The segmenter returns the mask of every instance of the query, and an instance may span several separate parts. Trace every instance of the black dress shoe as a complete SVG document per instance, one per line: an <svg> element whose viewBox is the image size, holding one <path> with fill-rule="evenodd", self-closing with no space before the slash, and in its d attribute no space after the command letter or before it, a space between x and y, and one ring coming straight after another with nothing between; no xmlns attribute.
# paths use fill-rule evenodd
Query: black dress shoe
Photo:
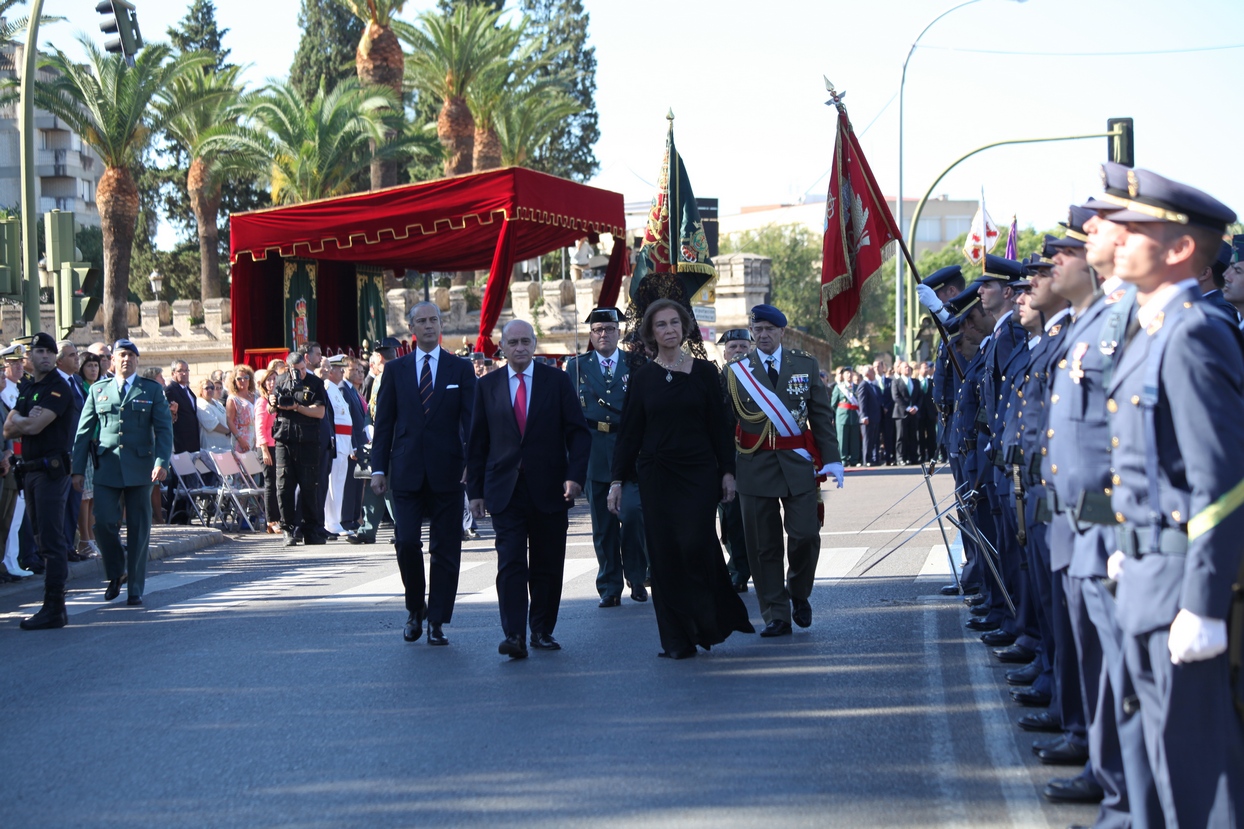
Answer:
<svg viewBox="0 0 1244 829"><path fill-rule="evenodd" d="M122 579L118 578L109 581L104 594L105 601L111 601L115 599L119 596Z"/></svg>
<svg viewBox="0 0 1244 829"><path fill-rule="evenodd" d="M544 633L537 634L533 633L530 638L531 647L536 649L553 651L562 649L560 645L551 635Z"/></svg>
<svg viewBox="0 0 1244 829"><path fill-rule="evenodd" d="M1042 669L1038 662L1035 660L1024 667L1008 671L1005 676L1007 683L1014 686L1027 686L1032 684L1040 674Z"/></svg>
<svg viewBox="0 0 1244 829"><path fill-rule="evenodd" d="M423 616L422 612L410 612L403 631L403 637L406 642L415 642L421 637Z"/></svg>
<svg viewBox="0 0 1244 829"><path fill-rule="evenodd" d="M972 618L964 625L967 629L979 632L995 631L1000 628L1000 623L983 618Z"/></svg>
<svg viewBox="0 0 1244 829"><path fill-rule="evenodd" d="M983 605L986 603L986 597L982 594L977 593L964 599L965 604L970 607L975 607Z"/></svg>
<svg viewBox="0 0 1244 829"><path fill-rule="evenodd" d="M792 597L792 619L795 624L802 628L806 628L810 626L812 622L812 610L808 599L801 599Z"/></svg>
<svg viewBox="0 0 1244 829"><path fill-rule="evenodd" d="M463 532L463 541L472 540L477 540L480 536L478 532L474 530L470 529L465 529Z"/></svg>
<svg viewBox="0 0 1244 829"><path fill-rule="evenodd" d="M427 641L430 646L444 646L448 645L448 640L443 634L441 625L429 623L427 635Z"/></svg>
<svg viewBox="0 0 1244 829"><path fill-rule="evenodd" d="M944 596L956 596L960 595L959 586L955 584L949 584L947 585L943 585L939 590L940 594Z"/></svg>
<svg viewBox="0 0 1244 829"><path fill-rule="evenodd" d="M765 638L769 638L783 636L792 634L792 628L790 622L776 619L769 622L761 631L759 635Z"/></svg>
<svg viewBox="0 0 1244 829"><path fill-rule="evenodd" d="M1104 790L1093 780L1083 775L1075 778L1065 779L1054 778L1043 788L1042 793L1046 798L1054 802L1067 802L1093 804L1100 803L1104 796Z"/></svg>
<svg viewBox="0 0 1244 829"><path fill-rule="evenodd" d="M524 659L528 657L528 651L526 646L520 636L509 636L498 646L498 652L502 655L506 655L513 659Z"/></svg>
<svg viewBox="0 0 1244 829"><path fill-rule="evenodd" d="M631 595L632 600L638 602L645 602L649 599L647 591L643 586L632 588Z"/></svg>
<svg viewBox="0 0 1244 829"><path fill-rule="evenodd" d="M297 539L294 534L288 531L283 532L284 546L287 547L293 547L297 545Z"/></svg>
<svg viewBox="0 0 1244 829"><path fill-rule="evenodd" d="M1071 744L1063 741L1060 745L1037 752L1037 757L1043 764L1052 765L1083 765L1088 759L1089 754L1086 746Z"/></svg>
<svg viewBox="0 0 1244 829"><path fill-rule="evenodd" d="M745 580L744 582L733 582L733 587L737 593L747 593L749 589L748 584Z"/></svg>
<svg viewBox="0 0 1244 829"><path fill-rule="evenodd" d="M1036 755L1043 751L1055 748L1063 744L1065 740L1065 735L1061 731L1055 736L1049 738L1036 740L1032 741L1032 753Z"/></svg>
<svg viewBox="0 0 1244 829"><path fill-rule="evenodd" d="M141 596L130 595L127 599L127 606L143 606L143 600Z"/></svg>
<svg viewBox="0 0 1244 829"><path fill-rule="evenodd" d="M598 604L598 607L603 608L615 607L621 605L621 600L619 596L603 596Z"/></svg>
<svg viewBox="0 0 1244 829"><path fill-rule="evenodd" d="M992 647L1005 647L1013 644L1016 640L1016 635L1003 630L997 629L983 634L980 638L981 642Z"/></svg>
<svg viewBox="0 0 1244 829"><path fill-rule="evenodd" d="M328 536L312 533L305 535L303 543L308 546L315 545L323 545L327 543ZM334 538L337 536L331 536Z"/></svg>
<svg viewBox="0 0 1244 829"><path fill-rule="evenodd" d="M1013 688L1010 693L1013 700L1018 703L1025 706L1043 708L1049 706L1051 699L1051 694L1047 692L1036 690L1030 687Z"/></svg>
<svg viewBox="0 0 1244 829"><path fill-rule="evenodd" d="M348 543L357 545L364 544L371 544L375 543L375 538L358 533L354 533L347 536L346 539Z"/></svg>
<svg viewBox="0 0 1244 829"><path fill-rule="evenodd" d="M1004 663L1026 665L1034 661L1036 655L1034 651L1022 645L1016 643L993 651L995 657L1000 661Z"/></svg>
<svg viewBox="0 0 1244 829"><path fill-rule="evenodd" d="M1026 731L1037 732L1061 733L1063 729L1059 717L1047 711L1026 714L1017 721L1017 725Z"/></svg>
<svg viewBox="0 0 1244 829"><path fill-rule="evenodd" d="M679 660L695 657L698 653L694 645L684 649L663 651L658 653L658 657Z"/></svg>

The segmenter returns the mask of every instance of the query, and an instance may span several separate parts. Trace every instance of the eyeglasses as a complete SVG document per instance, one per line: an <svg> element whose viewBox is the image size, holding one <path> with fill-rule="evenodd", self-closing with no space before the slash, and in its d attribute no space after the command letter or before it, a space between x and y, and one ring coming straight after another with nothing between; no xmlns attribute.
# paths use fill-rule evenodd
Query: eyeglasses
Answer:
<svg viewBox="0 0 1244 829"><path fill-rule="evenodd" d="M617 326L600 326L591 328L589 333L596 335L616 333L619 330Z"/></svg>
<svg viewBox="0 0 1244 829"><path fill-rule="evenodd" d="M214 391L218 388L214 385L205 385L203 388L204 391Z"/></svg>

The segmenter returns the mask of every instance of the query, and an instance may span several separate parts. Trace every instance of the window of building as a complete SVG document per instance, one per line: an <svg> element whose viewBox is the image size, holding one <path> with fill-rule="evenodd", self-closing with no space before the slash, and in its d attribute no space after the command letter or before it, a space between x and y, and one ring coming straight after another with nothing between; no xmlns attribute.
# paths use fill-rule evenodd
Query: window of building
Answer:
<svg viewBox="0 0 1244 829"><path fill-rule="evenodd" d="M79 197L83 202L90 203L94 203L94 182L86 179L79 179Z"/></svg>
<svg viewBox="0 0 1244 829"><path fill-rule="evenodd" d="M970 231L972 217L956 216L943 218L945 234L946 240L952 240Z"/></svg>
<svg viewBox="0 0 1244 829"><path fill-rule="evenodd" d="M941 220L935 217L930 217L926 218L922 217L918 223L916 231L916 242L938 242L942 241Z"/></svg>

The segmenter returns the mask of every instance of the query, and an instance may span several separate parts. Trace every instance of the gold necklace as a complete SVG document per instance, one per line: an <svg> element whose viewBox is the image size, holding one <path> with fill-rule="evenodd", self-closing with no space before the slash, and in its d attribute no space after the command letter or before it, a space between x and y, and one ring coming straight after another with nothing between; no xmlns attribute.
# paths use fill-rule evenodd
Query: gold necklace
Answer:
<svg viewBox="0 0 1244 829"><path fill-rule="evenodd" d="M667 373L665 378L666 382L672 382L672 372L680 368L685 358L685 352L680 352L678 361L670 366L665 365L659 358L654 357L654 361L660 366L667 369Z"/></svg>

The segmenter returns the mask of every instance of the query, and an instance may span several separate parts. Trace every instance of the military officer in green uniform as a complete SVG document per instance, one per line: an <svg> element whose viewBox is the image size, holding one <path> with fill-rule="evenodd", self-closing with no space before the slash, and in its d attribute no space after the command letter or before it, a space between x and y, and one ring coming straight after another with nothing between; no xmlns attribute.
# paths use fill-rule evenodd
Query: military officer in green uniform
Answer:
<svg viewBox="0 0 1244 829"><path fill-rule="evenodd" d="M832 474L841 488L844 476L828 393L819 376L818 361L808 353L781 347L787 321L783 312L769 305L756 305L750 312L751 331L756 347L744 358L730 365L728 379L732 413L736 421L737 485L752 575L765 625L761 637L790 635L792 622L807 628L813 619L809 600L820 550L819 476ZM784 571L783 525L787 533L785 554L790 568Z"/></svg>
<svg viewBox="0 0 1244 829"><path fill-rule="evenodd" d="M128 606L142 605L152 515L151 490L154 483L165 479L172 450L172 421L168 403L158 382L137 376L140 352L129 339L119 339L113 347L115 377L92 385L85 403L73 447L72 460L73 486L81 492L87 463L95 461L94 488L97 540L109 580L104 599L110 601L119 595L121 584L128 578ZM119 534L122 504L126 515L127 540L124 549Z"/></svg>
<svg viewBox="0 0 1244 829"><path fill-rule="evenodd" d="M643 520L637 481L623 484L620 514L615 516L607 508L614 449L629 377L625 356L618 348L622 315L617 308L601 307L592 310L587 319L593 352L569 360L566 370L574 385L592 436L588 467L586 493L591 515L594 545L599 567L596 583L602 608L619 606L625 581L631 585L631 599L642 602L648 599L645 583L648 568Z"/></svg>

